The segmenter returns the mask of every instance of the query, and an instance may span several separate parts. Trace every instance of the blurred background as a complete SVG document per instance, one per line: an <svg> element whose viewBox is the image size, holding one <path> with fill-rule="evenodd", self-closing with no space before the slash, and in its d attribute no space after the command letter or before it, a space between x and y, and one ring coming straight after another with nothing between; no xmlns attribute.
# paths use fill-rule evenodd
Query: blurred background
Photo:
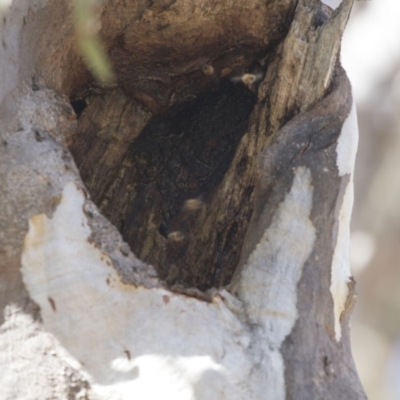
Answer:
<svg viewBox="0 0 400 400"><path fill-rule="evenodd" d="M400 400L400 3L392 0L356 0L342 43L342 62L352 82L354 95L357 103L360 138L355 174L355 200L352 223L351 248L351 268L357 282L358 298L352 321L352 344L355 361L369 400ZM333 6L341 1L323 0Z"/></svg>

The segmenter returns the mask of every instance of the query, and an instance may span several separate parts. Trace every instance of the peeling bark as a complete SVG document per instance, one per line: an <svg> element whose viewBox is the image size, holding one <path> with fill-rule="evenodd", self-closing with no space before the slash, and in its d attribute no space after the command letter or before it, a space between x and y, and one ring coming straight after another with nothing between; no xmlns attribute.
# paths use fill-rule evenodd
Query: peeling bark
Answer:
<svg viewBox="0 0 400 400"><path fill-rule="evenodd" d="M0 181L3 189L0 195L0 306L2 310L0 365L10 367L0 379L6 398L96 398L253 399L365 399L350 352L348 324L355 288L348 267L349 225L352 203L352 174L357 143L357 127L350 85L339 61L340 41L353 1L345 0L335 12L313 0L288 1L133 1L105 1L94 10L99 21L95 28L112 62L116 83L102 86L94 81L76 49L71 2L14 2L3 18L0 71L7 78L0 88ZM10 350L29 338L36 340L27 347L33 361L13 369L21 355ZM31 390L14 385L15 380L22 376Z"/></svg>

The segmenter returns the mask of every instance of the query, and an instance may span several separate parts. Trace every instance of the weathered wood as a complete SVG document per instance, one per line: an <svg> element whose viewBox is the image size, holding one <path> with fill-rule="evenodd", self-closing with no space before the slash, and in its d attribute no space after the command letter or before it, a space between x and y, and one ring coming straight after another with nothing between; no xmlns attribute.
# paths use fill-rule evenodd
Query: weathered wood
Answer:
<svg viewBox="0 0 400 400"><path fill-rule="evenodd" d="M350 85L338 60L340 41L353 1L345 0L335 13L315 0L259 1L106 1L93 10L99 22L93 25L109 54L117 81L103 86L94 81L76 49L71 3L59 0L47 4L27 1L11 8L3 19L0 70L7 77L0 89L0 182L3 189L0 194L0 308L5 310L0 331L0 366L10 365L0 383L8 398L101 398L248 399L365 399L350 355L348 321L354 298L354 285L348 269L348 232L352 201L352 174L357 138L357 129ZM29 363L21 364L22 351L10 351L25 342ZM22 377L27 387L13 384Z"/></svg>
<svg viewBox="0 0 400 400"><path fill-rule="evenodd" d="M191 11L195 25L187 23L186 2L173 2L143 11L138 22L130 23L123 33L116 35L116 44L110 51L121 88L155 112L160 112L172 104L167 115L154 117L137 142L128 149L128 145L137 135L135 128L130 134L131 139L123 140L118 129L129 129L129 123L116 120L114 125L109 124L110 114L127 115L114 94L106 101L87 96L86 100L90 103L81 116L78 131L69 145L83 177L94 200L106 216L118 227L139 258L157 267L160 275L170 283L205 289L228 282L238 262L242 240L251 212L250 196L252 189L248 174L231 176L245 188L245 192L227 196L217 188L229 165L234 172L237 168L231 161L239 140L247 129L249 114L255 101L243 85L231 83L230 78L239 76L282 37L288 22L281 22L282 16L293 12L293 2L247 4L236 2L234 6L221 3L221 12L216 12L212 3L205 3ZM201 207L196 210L188 210L184 203L193 199L201 202ZM142 120L140 107L135 106L137 120ZM205 74L203 66L212 66L212 74ZM93 121L104 122L102 127L97 127ZM240 161L242 170L247 161ZM150 29L151 35L144 34Z"/></svg>
<svg viewBox="0 0 400 400"><path fill-rule="evenodd" d="M112 126L108 123L113 106L117 115L134 115L137 120L141 120L139 107L126 113L113 93L108 101L93 99L81 117L78 131L70 147L90 192L102 211L121 231L139 258L157 267L161 277L171 283L204 289L228 283L238 263L243 240L253 208L254 163L257 155L276 131L291 117L299 111L305 109L322 97L327 88L337 58L338 46L350 8L349 1L326 23L328 16L318 2L299 3L288 35L278 48L258 47L258 53L263 53L266 77L262 82L252 118L248 120L252 100L245 87L225 81L222 76L227 69L239 73L239 67L210 57L214 70L211 78L217 80L196 101L192 100L180 110L171 110L166 116L153 119L129 151L127 146L138 134L133 130L130 134L132 139L127 140L115 129L125 129L127 122L118 120ZM202 80L210 80L200 67L205 58L200 55L192 73L164 71L162 88L157 86L153 95L150 88L145 97L155 104L160 93L169 98L177 85L166 78L173 74L187 90L200 90ZM140 50L137 55L133 49L115 59L117 72L123 67L119 75L122 87L129 91L137 80L144 79L136 70L138 57L148 52ZM171 68L176 62L181 62L182 52L175 49L187 46L190 36L184 36L181 44L177 33L174 44L166 55L155 53L153 62L161 62ZM133 32L127 31L129 37L135 34L135 39L126 39L125 47L141 47L136 28ZM231 161L240 136L262 122L255 131L247 134L238 150L235 159ZM187 210L184 202L195 198L202 203L198 210ZM163 42L167 33L162 30L159 38L145 38L144 47L151 46L147 41ZM240 42L235 50L236 58L243 60ZM216 38L213 48L226 46ZM93 121L104 121L105 127L97 127ZM252 33L257 25L252 19L245 22L253 25ZM112 54L122 53L118 46ZM186 96L175 92L174 98ZM260 38L266 33L259 29ZM218 186L226 172L225 180ZM201 50L204 43L197 43ZM253 18L259 18L260 10ZM203 41L211 41L209 35ZM252 61L257 53L253 50ZM177 29L183 28L180 21ZM196 47L190 46L193 54ZM313 91L304 90L313 86ZM98 145L105 150L96 150Z"/></svg>

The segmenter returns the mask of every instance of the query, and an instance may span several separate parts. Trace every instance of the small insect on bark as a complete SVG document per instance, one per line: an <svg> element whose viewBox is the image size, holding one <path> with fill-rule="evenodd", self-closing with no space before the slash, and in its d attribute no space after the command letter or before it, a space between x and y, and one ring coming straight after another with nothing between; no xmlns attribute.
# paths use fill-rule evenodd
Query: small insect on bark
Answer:
<svg viewBox="0 0 400 400"><path fill-rule="evenodd" d="M202 68L203 73L208 76L213 75L214 73L214 67L212 65L208 64L204 64Z"/></svg>
<svg viewBox="0 0 400 400"><path fill-rule="evenodd" d="M203 204L202 200L197 198L192 198L194 199L189 199L185 201L184 205L184 209L190 211L194 211L199 209L202 208Z"/></svg>
<svg viewBox="0 0 400 400"><path fill-rule="evenodd" d="M184 240L185 236L182 232L178 231L175 231L168 234L168 239L170 240L179 242Z"/></svg>
<svg viewBox="0 0 400 400"><path fill-rule="evenodd" d="M245 73L241 75L237 75L230 78L233 83L241 82L250 90L254 91L255 87L255 84L263 78L263 74L259 72L255 73Z"/></svg>

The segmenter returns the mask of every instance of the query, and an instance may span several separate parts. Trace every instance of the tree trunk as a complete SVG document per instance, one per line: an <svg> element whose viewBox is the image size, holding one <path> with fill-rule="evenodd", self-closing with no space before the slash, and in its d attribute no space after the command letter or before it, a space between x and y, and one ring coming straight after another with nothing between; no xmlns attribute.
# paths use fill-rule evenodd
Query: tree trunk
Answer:
<svg viewBox="0 0 400 400"><path fill-rule="evenodd" d="M102 1L80 27L71 1L14 0L1 21L0 73L1 135L0 192L0 307L4 310L0 330L1 398L8 399L365 399L352 359L349 342L349 317L354 301L354 284L348 264L349 230L353 191L352 175L357 144L357 123L349 82L339 62L340 41L353 1L345 0L335 12L315 0L235 0ZM113 79L99 84L89 71L95 67L79 53L84 35L99 37L113 69Z"/></svg>

